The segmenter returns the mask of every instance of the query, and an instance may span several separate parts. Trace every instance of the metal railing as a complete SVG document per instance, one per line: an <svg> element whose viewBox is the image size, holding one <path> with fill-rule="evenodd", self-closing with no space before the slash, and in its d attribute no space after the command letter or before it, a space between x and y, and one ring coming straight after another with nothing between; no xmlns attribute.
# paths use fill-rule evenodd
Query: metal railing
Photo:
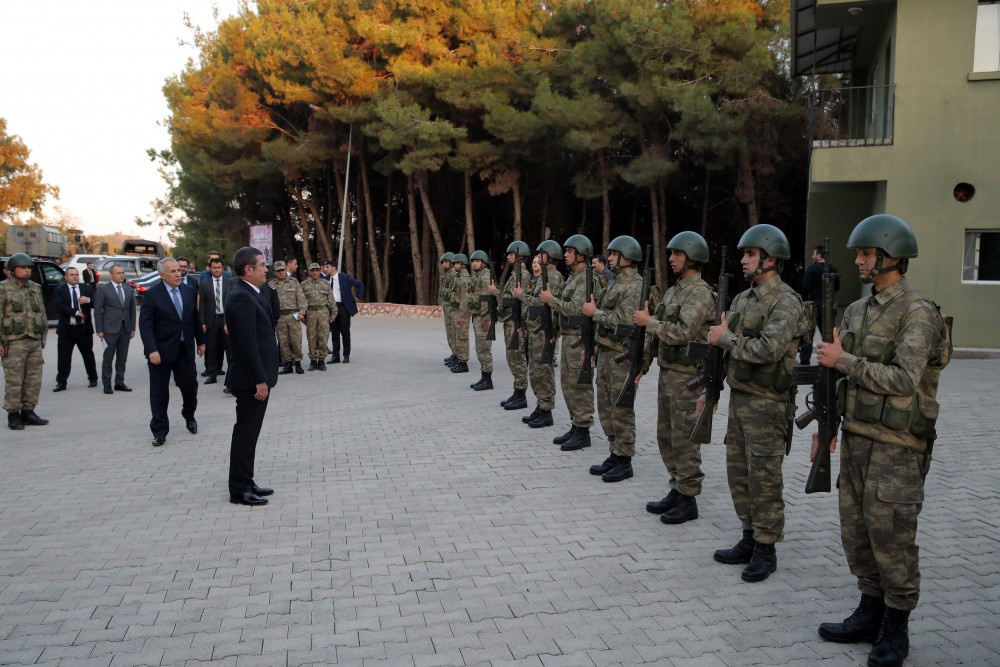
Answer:
<svg viewBox="0 0 1000 667"><path fill-rule="evenodd" d="M817 89L810 93L810 135L812 147L872 146L889 145L893 142L894 84L870 86Z"/></svg>

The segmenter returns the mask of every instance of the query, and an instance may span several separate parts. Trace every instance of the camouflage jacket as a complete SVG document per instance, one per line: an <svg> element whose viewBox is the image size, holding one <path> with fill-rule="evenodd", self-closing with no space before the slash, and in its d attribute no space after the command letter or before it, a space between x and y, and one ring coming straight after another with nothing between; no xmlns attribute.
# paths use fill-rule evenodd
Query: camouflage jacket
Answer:
<svg viewBox="0 0 1000 667"><path fill-rule="evenodd" d="M455 273L453 269L448 269L443 272L440 278L439 285L439 300L442 305L450 307L451 305L451 295L454 285Z"/></svg>
<svg viewBox="0 0 1000 667"><path fill-rule="evenodd" d="M287 276L284 282L274 278L267 283L278 295L280 307L282 314L288 314L292 312L304 312L306 309L306 300L300 285L296 279Z"/></svg>
<svg viewBox="0 0 1000 667"><path fill-rule="evenodd" d="M789 400L794 366L801 336L808 331L810 326L800 295L775 275L736 296L727 315L729 331L722 333L718 345L729 353L727 381L732 389L775 400Z"/></svg>
<svg viewBox="0 0 1000 667"><path fill-rule="evenodd" d="M553 291L553 297L548 304L554 313L559 314L559 327L564 334L579 335L579 327L570 325L568 318L581 315L586 295L586 267L581 266L581 268L570 273L562 287L558 292ZM595 287L595 298L598 291Z"/></svg>
<svg viewBox="0 0 1000 667"><path fill-rule="evenodd" d="M543 285L541 275L530 284L530 290L525 285L521 299L526 307L542 305L538 296L543 290ZM554 264L549 264L547 268L547 278L549 290L554 294L558 294L562 288L565 281L563 277ZM539 317L527 318L533 322L539 322ZM557 318L553 318L553 324L558 328L558 322Z"/></svg>
<svg viewBox="0 0 1000 667"><path fill-rule="evenodd" d="M28 338L45 342L48 332L47 320L41 287L28 278L22 286L13 277L0 282L0 344L5 346L12 341Z"/></svg>
<svg viewBox="0 0 1000 667"><path fill-rule="evenodd" d="M618 324L632 324L634 313L642 306L639 302L643 284L643 277L631 266L617 272L615 279L602 289L597 299L597 308L592 321L597 325L596 341L600 347L619 352L624 351L626 339L615 335L615 330Z"/></svg>
<svg viewBox="0 0 1000 667"><path fill-rule="evenodd" d="M455 275L451 293L451 305L455 312L456 317L468 317L470 313L468 308L469 302L469 287L471 282L471 278L464 268L457 271Z"/></svg>
<svg viewBox="0 0 1000 667"><path fill-rule="evenodd" d="M885 290L853 302L845 311L839 334L844 350L836 364L836 369L846 377L847 385L843 429L863 437L920 451L925 449L928 436L932 438L939 407L936 397L940 373L950 360L951 342L946 324L936 305L918 291L911 289L904 277Z"/></svg>
<svg viewBox="0 0 1000 667"><path fill-rule="evenodd" d="M319 311L326 311L326 313L321 313L321 315L331 318L336 317L337 309L330 283L318 278L317 279L307 278L301 285L301 289L305 298L306 303L311 315Z"/></svg>
<svg viewBox="0 0 1000 667"><path fill-rule="evenodd" d="M511 313L511 307L503 305L504 299L513 298L513 289L518 285L516 271L512 268L508 277L504 284L498 297L500 305L500 314L501 318L507 318ZM531 277L523 263L519 263L520 267L520 283L522 290L530 290L532 286L531 281Z"/></svg>
<svg viewBox="0 0 1000 667"><path fill-rule="evenodd" d="M701 277L699 273L679 281L666 290L660 302L655 308L647 329L647 338L655 352L658 365L665 369L696 373L695 361L685 355L688 341L706 341L708 329L714 320L716 295L709 285Z"/></svg>
<svg viewBox="0 0 1000 667"><path fill-rule="evenodd" d="M468 297L468 309L471 315L478 317L486 316L488 312L487 304L480 301L480 296L484 295L488 295L488 288L492 281L492 277L490 269L487 265L472 274L470 278Z"/></svg>

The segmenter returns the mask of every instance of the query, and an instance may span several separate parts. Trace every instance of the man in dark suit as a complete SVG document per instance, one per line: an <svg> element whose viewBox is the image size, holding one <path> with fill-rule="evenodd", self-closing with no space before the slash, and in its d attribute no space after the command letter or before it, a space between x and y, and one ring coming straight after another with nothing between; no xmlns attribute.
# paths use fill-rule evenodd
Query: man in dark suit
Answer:
<svg viewBox="0 0 1000 667"><path fill-rule="evenodd" d="M98 272L94 270L93 262L87 262L85 268L82 273L82 279L84 284L92 286L96 288L99 283L99 276Z"/></svg>
<svg viewBox="0 0 1000 667"><path fill-rule="evenodd" d="M345 273L338 272L337 262L333 260L325 260L323 264L324 279L330 281L337 307L337 314L334 321L331 325L332 347L332 356L328 363L341 363L341 337L343 341L343 363L349 363L351 348L350 326L352 317L357 314L358 310L352 287L358 290L357 299L364 299L364 284L360 281Z"/></svg>
<svg viewBox="0 0 1000 667"><path fill-rule="evenodd" d="M94 318L96 334L104 343L102 370L102 380L105 394L112 394L112 361L115 361L115 390L128 392L133 391L124 382L129 345L136 332L135 304L134 289L126 283L124 269L120 264L114 264L110 270L110 281L99 286L95 295Z"/></svg>
<svg viewBox="0 0 1000 667"><path fill-rule="evenodd" d="M223 276L223 266L221 258L212 258L209 265L210 279L200 285L199 308L202 328L205 333L206 350L205 355L205 374L207 378L204 384L213 384L217 382L217 376L225 374L223 370L223 357L228 354L227 336L224 313L224 303L229 294L231 281Z"/></svg>
<svg viewBox="0 0 1000 667"><path fill-rule="evenodd" d="M54 301L59 317L56 330L58 338L57 353L57 372L55 393L67 389L67 380L71 370L72 353L74 346L78 348L83 359L91 388L97 387L97 376L96 363L93 351L93 336L94 330L92 321L93 299L93 287L89 285L79 285L80 277L78 269L70 267L65 272L66 285L55 290Z"/></svg>
<svg viewBox="0 0 1000 667"><path fill-rule="evenodd" d="M267 280L267 269L263 254L254 247L243 247L235 253L232 265L237 278L225 303L226 322L231 343L231 359L225 383L236 399L236 422L233 428L228 486L232 504L261 505L268 502L265 497L273 493L273 489L257 486L253 479L256 446L267 406L270 389L276 384L279 357L277 342L269 305L265 303L261 290Z"/></svg>
<svg viewBox="0 0 1000 667"><path fill-rule="evenodd" d="M219 251L215 250L209 250L207 264L210 266L212 260L216 258L222 259ZM199 281L202 285L210 279L210 273L204 270L200 275ZM223 269L222 275L224 279L230 280L232 277L228 270Z"/></svg>
<svg viewBox="0 0 1000 667"><path fill-rule="evenodd" d="M198 426L194 416L197 406L197 381L194 355L202 356L204 352L204 336L196 310L197 289L182 283L180 267L174 258L163 258L156 265L162 281L145 293L140 311L139 329L150 374L150 401L152 416L150 427L153 434L152 446L163 446L169 431L167 412L169 400L169 380L172 373L183 399L182 412L187 428L192 434L197 433Z"/></svg>

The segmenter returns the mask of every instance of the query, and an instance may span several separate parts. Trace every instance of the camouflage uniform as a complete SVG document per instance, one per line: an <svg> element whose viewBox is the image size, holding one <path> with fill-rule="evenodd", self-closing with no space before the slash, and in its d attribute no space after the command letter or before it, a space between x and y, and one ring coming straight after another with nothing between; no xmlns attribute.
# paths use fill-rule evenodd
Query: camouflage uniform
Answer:
<svg viewBox="0 0 1000 667"><path fill-rule="evenodd" d="M448 345L451 353L457 357L456 350L454 320L454 311L451 301L456 275L454 269L448 269L443 272L439 284L439 297L442 307L442 316L444 323Z"/></svg>
<svg viewBox="0 0 1000 667"><path fill-rule="evenodd" d="M487 265L472 274L469 284L468 299L468 309L472 317L472 328L474 333L476 354L483 373L492 373L493 369L492 342L486 339L488 331L489 317L489 309L487 305L479 300L479 296L488 294L487 289L491 282L491 271ZM484 331L484 325L488 327Z"/></svg>
<svg viewBox="0 0 1000 667"><path fill-rule="evenodd" d="M920 577L916 541L917 519L922 507L924 478L929 460L928 439L934 437L939 405L936 399L940 372L950 359L950 342L943 319L935 305L903 279L882 291L854 302L845 311L839 335L844 349L835 366L847 381L839 487L842 542L849 566L863 594L884 598L886 607L910 611L918 604Z"/></svg>
<svg viewBox="0 0 1000 667"><path fill-rule="evenodd" d="M268 285L277 293L280 306L279 315L276 327L280 350L281 362L286 364L300 362L302 358L301 344L302 338L300 322L294 318L294 313L306 312L306 300L300 285L295 278L288 277L283 281L276 278L269 281Z"/></svg>
<svg viewBox="0 0 1000 667"><path fill-rule="evenodd" d="M524 337L529 340L528 374L532 391L538 400L538 407L542 410L551 412L554 407L556 390L554 366L549 363L541 363L541 355L545 340L544 331L532 333L541 323L540 318L532 318L525 316L525 324ZM522 295L525 313L532 306L542 305L538 297L542 289L542 280L539 276ZM551 264L546 268L549 289L554 293L558 292L562 287L564 279L556 267ZM558 345L559 332L557 319L553 318L556 340L553 344Z"/></svg>
<svg viewBox="0 0 1000 667"><path fill-rule="evenodd" d="M594 384L579 385L577 381L583 363L592 363L591 359L583 360L583 346L571 347L579 341L581 334L579 326L570 325L570 317L582 316L582 308L586 298L586 268L582 264L579 269L572 272L559 292L553 291L553 297L548 304L559 317L559 326L562 339L560 358L560 385L573 426L588 429L594 424ZM600 287L599 282L595 287L595 293Z"/></svg>
<svg viewBox="0 0 1000 667"><path fill-rule="evenodd" d="M512 298L512 291L517 285L517 276L513 269L498 296L501 305L499 315L504 321L504 337L507 362L514 379L514 389L519 390L526 390L528 383L528 369L523 344L514 350L509 349L510 339L513 333L514 325L513 319L507 319L511 314L511 307L502 305L505 298ZM531 278L523 263L519 263L521 269L520 284L525 291L531 287ZM522 330L519 334L523 337L530 329L524 325L524 312L522 309Z"/></svg>
<svg viewBox="0 0 1000 667"><path fill-rule="evenodd" d="M597 325L596 334L597 349L596 386L597 407L601 426L609 442L610 453L618 456L633 457L635 452L635 414L633 408L618 408L615 403L628 376L629 364L617 364L613 358L625 351L628 342L615 336L614 331L618 324L631 324L635 311L639 310L643 279L633 265L620 270L615 277L601 292L597 300L597 308L592 321Z"/></svg>
<svg viewBox="0 0 1000 667"><path fill-rule="evenodd" d="M43 360L42 351L48 332L47 321L41 288L29 278L23 285L11 277L0 283L0 343L4 348L3 366L5 381L4 409L10 413L32 411L37 405L41 384Z"/></svg>
<svg viewBox="0 0 1000 667"><path fill-rule="evenodd" d="M789 418L793 410L790 391L800 336L809 326L800 296L775 275L736 296L727 317L729 329L720 338L717 344L729 353L727 381L731 389L728 426L726 435L728 480L735 509L745 531L752 530L754 541L769 546L783 539L784 511L782 469Z"/></svg>
<svg viewBox="0 0 1000 667"><path fill-rule="evenodd" d="M468 296L471 279L463 264L456 271L451 296L453 331L453 336L455 344L455 354L460 363L467 363L469 358L469 331L470 323L469 300ZM461 325L459 319L463 320Z"/></svg>
<svg viewBox="0 0 1000 667"><path fill-rule="evenodd" d="M309 277L300 286L307 305L306 326L310 360L315 363L322 362L325 358L330 326L330 320L336 316L337 309L330 283L318 278L314 279Z"/></svg>
<svg viewBox="0 0 1000 667"><path fill-rule="evenodd" d="M659 367L658 398L657 443L662 460L669 473L669 487L686 496L700 495L704 476L700 466L701 460L700 444L689 440L696 421L695 410L698 394L685 388L685 383L695 378L698 372L694 362L686 354L686 344L691 341L704 341L715 315L715 294L698 273L678 281L665 292L647 327L647 338L655 352Z"/></svg>

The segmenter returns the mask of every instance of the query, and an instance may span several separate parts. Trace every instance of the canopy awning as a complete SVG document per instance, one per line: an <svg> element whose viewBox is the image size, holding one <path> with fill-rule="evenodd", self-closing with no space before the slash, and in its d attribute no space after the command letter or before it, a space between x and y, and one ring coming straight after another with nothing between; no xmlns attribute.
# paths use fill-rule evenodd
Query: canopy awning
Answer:
<svg viewBox="0 0 1000 667"><path fill-rule="evenodd" d="M826 73L845 73L853 70L853 56L860 31L859 27L816 28L816 10L817 0L792 0L791 28L792 32L792 73L797 76Z"/></svg>

